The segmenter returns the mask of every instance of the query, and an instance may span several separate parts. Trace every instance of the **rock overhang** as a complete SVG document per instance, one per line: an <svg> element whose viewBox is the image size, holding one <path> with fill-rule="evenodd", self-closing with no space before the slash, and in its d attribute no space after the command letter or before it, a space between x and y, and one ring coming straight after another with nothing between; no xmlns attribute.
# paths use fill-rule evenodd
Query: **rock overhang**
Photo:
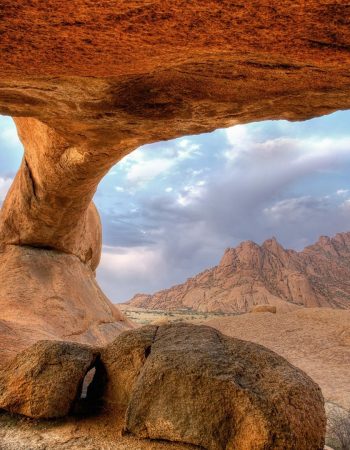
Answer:
<svg viewBox="0 0 350 450"><path fill-rule="evenodd" d="M198 2L176 1L101 1L79 0L73 4L66 0L59 2L51 0L43 4L38 1L4 0L0 8L1 63L0 74L0 111L8 115L34 117L54 128L70 142L83 143L89 142L113 152L113 146L123 146L127 152L142 144L251 121L279 118L301 120L349 107L350 30L348 4L341 2L311 0L307 3L300 1L223 2L216 0Z"/></svg>

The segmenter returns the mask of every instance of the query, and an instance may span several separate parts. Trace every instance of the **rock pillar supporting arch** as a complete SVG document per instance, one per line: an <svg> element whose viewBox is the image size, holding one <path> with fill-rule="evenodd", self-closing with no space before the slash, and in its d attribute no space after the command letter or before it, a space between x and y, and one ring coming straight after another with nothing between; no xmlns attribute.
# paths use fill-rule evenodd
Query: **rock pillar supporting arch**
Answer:
<svg viewBox="0 0 350 450"><path fill-rule="evenodd" d="M104 295L96 283L94 272L100 260L102 242L101 225L98 213L92 201L98 182L114 162L123 155L116 144L114 151L107 153L88 145L72 145L54 130L36 119L26 118L16 118L17 131L24 146L24 156L20 168L4 202L0 215L0 299L2 310L0 321L0 335L4 342L5 351L3 363L19 350L41 338L73 340L94 344L107 342L131 325Z"/></svg>

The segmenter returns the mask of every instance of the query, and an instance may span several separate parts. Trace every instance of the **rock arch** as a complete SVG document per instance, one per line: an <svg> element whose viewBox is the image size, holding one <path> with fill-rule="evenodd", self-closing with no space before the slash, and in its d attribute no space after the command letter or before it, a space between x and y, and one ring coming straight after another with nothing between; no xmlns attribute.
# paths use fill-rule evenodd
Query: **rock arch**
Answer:
<svg viewBox="0 0 350 450"><path fill-rule="evenodd" d="M0 213L0 301L2 312L0 326L10 354L27 345L30 334L23 324L31 320L37 337L68 338L83 341L104 341L129 325L98 288L93 273L98 263L101 250L101 226L91 199L99 181L112 165L141 144L212 130L219 127L266 119L301 120L350 107L350 9L347 3L327 0L238 2L211 0L198 2L158 0L140 1L78 0L74 2L47 0L44 5L38 0L2 0L0 7L0 113L13 116L26 152L22 164Z"/></svg>

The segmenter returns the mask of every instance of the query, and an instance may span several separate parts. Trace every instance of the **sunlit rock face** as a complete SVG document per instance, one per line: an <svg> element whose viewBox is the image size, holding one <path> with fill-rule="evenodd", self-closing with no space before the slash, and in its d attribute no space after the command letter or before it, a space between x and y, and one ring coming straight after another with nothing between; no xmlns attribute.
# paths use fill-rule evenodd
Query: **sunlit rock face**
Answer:
<svg viewBox="0 0 350 450"><path fill-rule="evenodd" d="M350 29L348 21L348 5L329 1L283 1L268 1L235 3L210 0L198 2L176 1L101 1L79 0L75 2L49 0L44 7L40 1L4 0L0 7L1 20L0 113L15 117L19 134L25 148L24 161L1 210L0 227L1 257L8 261L0 267L5 279L13 257L9 247L37 247L39 252L57 251L75 259L73 263L90 272L73 282L78 298L85 288L85 280L92 279L100 254L100 224L91 201L99 181L111 166L139 145L186 134L193 134L239 123L273 118L304 119L349 107ZM41 271L29 268L39 304L46 298ZM61 337L62 315L49 307L46 314L54 321L52 338ZM68 263L60 273L59 290L68 292L71 267ZM103 319L91 316L91 326L100 320L125 324L110 311ZM87 304L79 315L69 306L67 315L77 320L90 315ZM63 334L71 334L84 341L83 334L67 323ZM105 301L96 294L87 298L102 309ZM11 295L15 304L20 281L14 278ZM8 297L1 285L0 302L5 305ZM67 306L76 301L74 296L62 302ZM52 289L56 289L57 278L52 277ZM37 313L33 309L31 323ZM14 330L6 325L3 330Z"/></svg>
<svg viewBox="0 0 350 450"><path fill-rule="evenodd" d="M11 245L4 248L0 255L0 302L1 306L0 327L1 358L0 367L5 365L15 356L17 352L28 347L39 339L55 339L101 345L110 341L123 330L131 326L115 306L110 303L97 284L93 273L89 267L81 262L76 256L57 251L37 249L29 246Z"/></svg>
<svg viewBox="0 0 350 450"><path fill-rule="evenodd" d="M350 233L339 233L332 238L321 236L316 243L299 252L283 248L275 238L266 240L261 246L251 241L245 241L235 248L227 248L219 264L187 280L183 283L151 295L137 294L128 302L131 306L149 309L186 309L204 312L242 313L251 311L287 312L299 307L325 307L350 309L350 289L348 284L350 256Z"/></svg>

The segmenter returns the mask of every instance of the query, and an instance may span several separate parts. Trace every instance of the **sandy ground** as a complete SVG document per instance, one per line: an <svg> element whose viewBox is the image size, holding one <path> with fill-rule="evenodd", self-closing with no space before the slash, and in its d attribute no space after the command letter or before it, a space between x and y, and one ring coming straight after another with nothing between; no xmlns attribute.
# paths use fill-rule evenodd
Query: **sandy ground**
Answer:
<svg viewBox="0 0 350 450"><path fill-rule="evenodd" d="M0 450L191 450L198 448L190 445L176 444L165 442L136 439L130 436L122 436L120 424L111 422L110 418L98 417L93 417L80 419L72 417L60 420L42 421L35 421L17 416L11 416L3 412L0 415Z"/></svg>
<svg viewBox="0 0 350 450"><path fill-rule="evenodd" d="M227 318L218 318L210 320L206 323L216 328L227 335L259 343L282 355L294 365L302 369L319 384L327 402L336 404L344 408L350 409L350 311L321 308L309 308L283 314L260 313L250 314Z"/></svg>

